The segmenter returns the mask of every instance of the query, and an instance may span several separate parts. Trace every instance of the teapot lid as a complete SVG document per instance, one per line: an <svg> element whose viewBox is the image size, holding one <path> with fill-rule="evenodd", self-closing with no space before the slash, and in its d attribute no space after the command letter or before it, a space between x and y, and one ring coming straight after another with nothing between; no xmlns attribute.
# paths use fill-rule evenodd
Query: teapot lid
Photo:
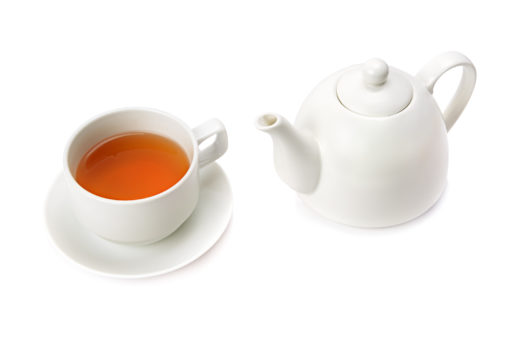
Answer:
<svg viewBox="0 0 512 342"><path fill-rule="evenodd" d="M365 63L352 68L341 75L337 85L337 95L339 100L345 107L354 112L363 115L373 117L381 117L388 116L401 112L411 101L413 92L411 84L401 72L388 66L383 60L374 58L369 60Z"/></svg>

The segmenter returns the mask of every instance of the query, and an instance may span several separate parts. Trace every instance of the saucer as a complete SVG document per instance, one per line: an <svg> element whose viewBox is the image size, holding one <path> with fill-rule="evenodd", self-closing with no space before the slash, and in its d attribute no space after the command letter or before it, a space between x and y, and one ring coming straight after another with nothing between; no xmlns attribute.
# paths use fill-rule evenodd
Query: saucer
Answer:
<svg viewBox="0 0 512 342"><path fill-rule="evenodd" d="M181 225L179 229L166 238L149 245L127 245L108 241L81 227L74 217L69 202L67 190L64 178L61 173L50 189L45 209L48 232L57 248L72 261L94 272L104 275L123 278L138 278L154 276L173 271L186 265L197 259L212 247L219 239L227 227L231 218L233 201L231 189L226 175L219 165L214 163L200 170L200 197L196 208L190 217Z"/></svg>

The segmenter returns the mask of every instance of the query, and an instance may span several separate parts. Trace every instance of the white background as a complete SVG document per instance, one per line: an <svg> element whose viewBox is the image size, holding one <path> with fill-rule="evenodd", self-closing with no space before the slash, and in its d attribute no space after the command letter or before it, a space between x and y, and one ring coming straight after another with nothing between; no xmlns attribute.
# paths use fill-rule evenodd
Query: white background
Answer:
<svg viewBox="0 0 512 342"><path fill-rule="evenodd" d="M505 1L283 1L86 1L0 1L0 195L2 219L0 245L0 341L12 341L374 341L510 341L512 337L512 179L511 45L512 23ZM387 229L359 229L331 223L310 212L273 172L270 139L252 127L255 116L266 111L278 112L293 120L303 99L320 80L341 68L377 56L412 74L432 57L445 50L458 50L471 58L479 71L477 86L468 107L449 134L451 158L447 189L439 203L427 214L410 223ZM76 267L55 250L46 233L43 210L46 193L61 168L62 152L71 132L95 114L123 106L149 106L176 114L193 126L211 117L219 117L229 130L230 150L219 162L230 178L235 198L233 222L217 245L198 261L171 274L143 280L118 280L95 275ZM448 100L458 79L455 71L444 78L434 92L443 105Z"/></svg>

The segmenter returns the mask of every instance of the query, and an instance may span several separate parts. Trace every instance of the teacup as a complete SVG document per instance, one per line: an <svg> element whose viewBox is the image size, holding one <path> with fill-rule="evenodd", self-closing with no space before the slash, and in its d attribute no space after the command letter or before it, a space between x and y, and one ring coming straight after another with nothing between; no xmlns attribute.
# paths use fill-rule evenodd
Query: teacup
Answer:
<svg viewBox="0 0 512 342"><path fill-rule="evenodd" d="M192 129L176 117L158 110L143 108L126 108L105 113L84 124L72 137L65 150L64 159L64 172L71 203L76 218L81 225L106 239L117 242L137 244L148 244L162 239L174 232L194 212L199 196L199 169L218 159L227 149L228 140L224 126L218 119L212 119ZM106 138L119 134L133 131L149 132L170 138L181 146L189 158L190 166L187 172L176 184L164 191L153 196L134 200L117 200L100 197L88 191L79 185L74 177L80 159L92 146ZM214 142L203 149L198 148L200 143L213 136Z"/></svg>

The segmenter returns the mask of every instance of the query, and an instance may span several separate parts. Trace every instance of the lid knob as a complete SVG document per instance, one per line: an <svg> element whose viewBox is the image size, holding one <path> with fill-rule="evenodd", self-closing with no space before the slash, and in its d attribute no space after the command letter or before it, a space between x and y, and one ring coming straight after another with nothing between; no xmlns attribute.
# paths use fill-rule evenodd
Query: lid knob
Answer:
<svg viewBox="0 0 512 342"><path fill-rule="evenodd" d="M379 86L384 84L387 80L388 75L389 71L388 65L382 60L377 58L373 58L364 63L363 68L363 79L365 84L371 86Z"/></svg>

